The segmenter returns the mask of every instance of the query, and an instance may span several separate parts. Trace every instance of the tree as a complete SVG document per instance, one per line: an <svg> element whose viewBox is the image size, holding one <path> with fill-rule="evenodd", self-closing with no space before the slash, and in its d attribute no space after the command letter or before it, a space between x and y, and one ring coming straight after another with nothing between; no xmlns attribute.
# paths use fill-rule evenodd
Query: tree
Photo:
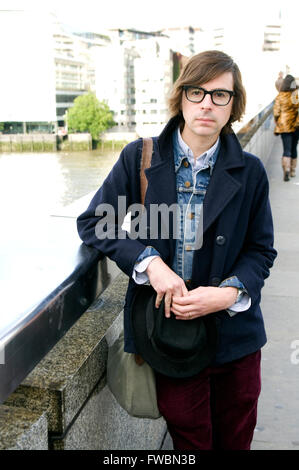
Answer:
<svg viewBox="0 0 299 470"><path fill-rule="evenodd" d="M88 92L90 93L77 97L74 101L74 106L68 110L67 119L68 128L69 132L89 132L94 140L98 140L99 134L103 132L114 125L113 116L107 104L98 100L94 93Z"/></svg>

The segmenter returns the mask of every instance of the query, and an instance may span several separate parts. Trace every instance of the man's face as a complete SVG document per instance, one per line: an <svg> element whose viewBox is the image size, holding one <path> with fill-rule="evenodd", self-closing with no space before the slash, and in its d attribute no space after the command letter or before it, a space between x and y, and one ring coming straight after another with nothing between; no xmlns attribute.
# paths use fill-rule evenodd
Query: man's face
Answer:
<svg viewBox="0 0 299 470"><path fill-rule="evenodd" d="M214 138L217 139L222 129L228 121L232 112L233 99L225 106L218 106L213 103L210 95L207 94L202 102L198 103L194 103L187 100L185 93L183 91L181 106L185 124L183 131L185 137L191 139L198 137L210 139ZM216 89L223 89L233 91L233 77L231 72L225 72L209 82L199 84L199 86L209 91Z"/></svg>

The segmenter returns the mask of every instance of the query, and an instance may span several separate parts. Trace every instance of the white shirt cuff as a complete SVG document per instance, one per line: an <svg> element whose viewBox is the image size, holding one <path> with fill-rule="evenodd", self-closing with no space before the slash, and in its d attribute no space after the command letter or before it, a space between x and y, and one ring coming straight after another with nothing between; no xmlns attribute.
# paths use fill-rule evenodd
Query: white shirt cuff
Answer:
<svg viewBox="0 0 299 470"><path fill-rule="evenodd" d="M154 256L149 256L144 259L138 263L135 264L134 269L132 275L132 277L136 284L144 284L149 281L148 274L147 276L146 270L149 264L154 258L158 257L158 255L152 255Z"/></svg>
<svg viewBox="0 0 299 470"><path fill-rule="evenodd" d="M243 295L239 301L234 303L232 306L227 309L227 311L231 317L235 315L236 313L248 310L250 308L251 304L251 299L247 293L245 292L244 291Z"/></svg>

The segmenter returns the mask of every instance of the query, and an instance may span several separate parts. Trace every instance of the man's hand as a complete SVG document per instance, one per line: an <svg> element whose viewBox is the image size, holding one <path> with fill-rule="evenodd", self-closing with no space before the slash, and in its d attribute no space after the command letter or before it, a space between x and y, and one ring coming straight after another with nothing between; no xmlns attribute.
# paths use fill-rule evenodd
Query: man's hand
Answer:
<svg viewBox="0 0 299 470"><path fill-rule="evenodd" d="M155 305L157 309L160 305L164 296L165 296L164 305L165 303L165 316L169 318L171 314L170 311L172 300L174 295L180 298L188 294L188 291L182 278L181 278L172 270L166 265L160 257L156 257L149 264L146 271L149 278L150 283L157 293L156 301Z"/></svg>
<svg viewBox="0 0 299 470"><path fill-rule="evenodd" d="M225 287L221 288L207 286L209 287L199 287L188 292L183 296L173 296L171 311L175 314L177 319L189 320L228 308L234 304L236 300L238 291L236 287Z"/></svg>

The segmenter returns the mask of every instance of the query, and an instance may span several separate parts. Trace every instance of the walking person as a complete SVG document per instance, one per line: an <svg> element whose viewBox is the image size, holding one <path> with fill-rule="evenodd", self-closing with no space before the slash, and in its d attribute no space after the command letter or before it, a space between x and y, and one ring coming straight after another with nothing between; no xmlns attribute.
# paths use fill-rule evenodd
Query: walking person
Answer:
<svg viewBox="0 0 299 470"><path fill-rule="evenodd" d="M284 181L290 181L290 176L294 177L297 164L297 155L298 131L298 112L299 104L295 80L293 76L288 74L284 79L280 88L280 92L275 99L273 112L276 125L274 131L275 135L280 135L283 143L283 154L282 158L283 178Z"/></svg>
<svg viewBox="0 0 299 470"><path fill-rule="evenodd" d="M158 407L166 422L176 450L206 449L246 450L250 448L257 417L257 405L261 387L260 363L262 346L267 342L260 304L262 287L277 254L273 246L273 225L268 196L269 186L265 170L259 158L243 151L231 127L234 122L241 119L245 109L246 96L239 69L230 56L220 51L206 51L191 57L175 83L170 100L170 120L160 135L153 138L153 154L150 168L145 171L148 184L144 205L149 217L151 204L163 204L170 208L175 203L178 207L178 230L175 234L169 219L162 222L170 227L168 238L159 234L151 238L150 230L141 237L130 237L122 228L123 217L118 214L119 196L126 196L126 207L140 202L140 169L142 149L142 138L132 142L125 147L110 173L84 213L77 220L79 236L87 244L95 247L114 261L129 278L124 311L125 352L137 353L130 315L133 298L142 283L149 282L156 293L156 308L163 300L166 320L174 317L178 320L177 335L181 334L179 324L209 317L217 320L218 337L217 348L209 364L192 376L184 378L174 378L160 372L156 374ZM202 243L199 247L188 231L189 224L198 224L198 213L203 216ZM104 204L106 208L112 206L115 216L113 224L98 209ZM108 227L109 236L103 236L104 224Z"/></svg>

